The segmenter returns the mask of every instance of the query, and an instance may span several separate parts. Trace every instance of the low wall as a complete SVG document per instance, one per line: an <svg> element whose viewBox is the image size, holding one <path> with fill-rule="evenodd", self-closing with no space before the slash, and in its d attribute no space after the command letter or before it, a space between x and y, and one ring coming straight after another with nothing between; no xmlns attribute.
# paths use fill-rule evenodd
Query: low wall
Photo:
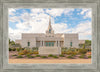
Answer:
<svg viewBox="0 0 100 72"><path fill-rule="evenodd" d="M61 54L61 47L39 47L39 54L44 55L52 54L57 55Z"/></svg>

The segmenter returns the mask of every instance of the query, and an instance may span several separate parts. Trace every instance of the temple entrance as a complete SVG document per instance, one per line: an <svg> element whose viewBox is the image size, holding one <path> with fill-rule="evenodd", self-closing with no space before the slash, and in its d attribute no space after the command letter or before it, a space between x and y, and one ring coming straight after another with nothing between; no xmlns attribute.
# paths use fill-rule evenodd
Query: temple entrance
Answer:
<svg viewBox="0 0 100 72"><path fill-rule="evenodd" d="M45 42L45 45L48 46L54 46L54 42Z"/></svg>

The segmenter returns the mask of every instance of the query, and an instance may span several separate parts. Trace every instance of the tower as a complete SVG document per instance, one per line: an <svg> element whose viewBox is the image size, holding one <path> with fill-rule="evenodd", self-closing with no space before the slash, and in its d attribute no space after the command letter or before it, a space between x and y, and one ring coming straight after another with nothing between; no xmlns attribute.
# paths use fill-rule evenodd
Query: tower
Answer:
<svg viewBox="0 0 100 72"><path fill-rule="evenodd" d="M46 36L51 37L55 36L54 35L54 30L52 29L51 22L51 17L49 15L49 22L48 29L46 31Z"/></svg>

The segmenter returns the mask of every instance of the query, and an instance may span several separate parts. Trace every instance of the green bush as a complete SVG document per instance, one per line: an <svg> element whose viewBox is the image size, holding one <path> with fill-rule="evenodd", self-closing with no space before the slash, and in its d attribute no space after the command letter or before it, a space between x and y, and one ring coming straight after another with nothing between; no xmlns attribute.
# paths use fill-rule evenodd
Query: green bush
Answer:
<svg viewBox="0 0 100 72"><path fill-rule="evenodd" d="M15 54L13 55L11 56L18 56Z"/></svg>
<svg viewBox="0 0 100 72"><path fill-rule="evenodd" d="M63 51L62 50L61 54L66 54L66 50L65 52Z"/></svg>
<svg viewBox="0 0 100 72"><path fill-rule="evenodd" d="M24 50L26 48L21 48L21 50Z"/></svg>
<svg viewBox="0 0 100 72"><path fill-rule="evenodd" d="M53 55L51 54L49 54L48 57L53 57Z"/></svg>
<svg viewBox="0 0 100 72"><path fill-rule="evenodd" d="M47 56L41 56L41 58L47 58Z"/></svg>
<svg viewBox="0 0 100 72"><path fill-rule="evenodd" d="M27 50L22 50L18 53L20 55L24 55L30 52Z"/></svg>
<svg viewBox="0 0 100 72"><path fill-rule="evenodd" d="M87 49L79 49L79 53L82 54L86 54L87 53Z"/></svg>
<svg viewBox="0 0 100 72"><path fill-rule="evenodd" d="M88 56L88 58L91 58L91 56Z"/></svg>
<svg viewBox="0 0 100 72"><path fill-rule="evenodd" d="M72 53L72 51L67 51L66 53L67 55L71 55Z"/></svg>
<svg viewBox="0 0 100 72"><path fill-rule="evenodd" d="M59 58L57 56L53 56L53 58Z"/></svg>
<svg viewBox="0 0 100 72"><path fill-rule="evenodd" d="M72 59L73 59L73 56L69 55L71 56L66 57Z"/></svg>
<svg viewBox="0 0 100 72"><path fill-rule="evenodd" d="M19 52L20 50L20 48L15 49Z"/></svg>
<svg viewBox="0 0 100 72"><path fill-rule="evenodd" d="M79 58L84 58L84 56L79 56Z"/></svg>
<svg viewBox="0 0 100 72"><path fill-rule="evenodd" d="M36 55L36 57L40 57L40 55Z"/></svg>
<svg viewBox="0 0 100 72"><path fill-rule="evenodd" d="M91 48L87 48L87 51L90 52L91 50Z"/></svg>
<svg viewBox="0 0 100 72"><path fill-rule="evenodd" d="M26 54L26 56L30 56L32 54Z"/></svg>
<svg viewBox="0 0 100 72"><path fill-rule="evenodd" d="M10 49L9 47L9 51L12 51L11 47Z"/></svg>
<svg viewBox="0 0 100 72"><path fill-rule="evenodd" d="M16 51L16 48L12 48L12 51Z"/></svg>
<svg viewBox="0 0 100 72"><path fill-rule="evenodd" d="M39 54L38 51L34 51L33 54Z"/></svg>
<svg viewBox="0 0 100 72"><path fill-rule="evenodd" d="M83 53L80 57L79 55L79 58L84 58L85 56Z"/></svg>
<svg viewBox="0 0 100 72"><path fill-rule="evenodd" d="M63 57L65 56L62 54L58 56Z"/></svg>
<svg viewBox="0 0 100 72"><path fill-rule="evenodd" d="M18 58L22 58L24 57L20 55L18 56L16 57Z"/></svg>
<svg viewBox="0 0 100 72"><path fill-rule="evenodd" d="M33 54L33 53L32 49L23 49L25 50L20 50L18 54L21 55L22 55L31 54L29 55Z"/></svg>
<svg viewBox="0 0 100 72"><path fill-rule="evenodd" d="M74 51L67 51L66 54L69 55L73 55L74 56L78 54L78 52Z"/></svg>
<svg viewBox="0 0 100 72"><path fill-rule="evenodd" d="M18 55L26 55L22 52L19 52Z"/></svg>
<svg viewBox="0 0 100 72"><path fill-rule="evenodd" d="M29 58L34 58L34 56L29 55L28 53L26 56Z"/></svg>

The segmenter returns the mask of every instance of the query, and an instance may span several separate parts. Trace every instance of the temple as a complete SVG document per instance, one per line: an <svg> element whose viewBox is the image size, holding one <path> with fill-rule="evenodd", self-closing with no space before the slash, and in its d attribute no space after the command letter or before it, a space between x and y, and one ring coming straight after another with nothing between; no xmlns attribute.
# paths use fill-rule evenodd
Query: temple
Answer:
<svg viewBox="0 0 100 72"><path fill-rule="evenodd" d="M22 47L22 48L26 47L30 48L34 47L38 47L39 49L39 54L60 54L61 52L61 48L64 47L70 48L71 47L75 48L79 48L79 43L78 34L76 33L54 33L54 31L51 24L51 18L49 18L49 23L48 27L46 31L46 33L22 33L22 36L21 40L16 40L15 42L20 44Z"/></svg>

